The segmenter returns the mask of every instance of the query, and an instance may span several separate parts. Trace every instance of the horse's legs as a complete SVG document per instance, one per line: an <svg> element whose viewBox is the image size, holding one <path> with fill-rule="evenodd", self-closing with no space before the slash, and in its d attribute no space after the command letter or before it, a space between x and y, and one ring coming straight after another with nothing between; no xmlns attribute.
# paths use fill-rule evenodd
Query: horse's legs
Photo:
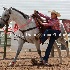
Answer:
<svg viewBox="0 0 70 70"><path fill-rule="evenodd" d="M22 39L19 39L18 43L19 45L18 44L18 49L15 57L11 63L9 65L11 66L15 64L13 63L15 63L18 56L23 46L23 42L24 43Z"/></svg>
<svg viewBox="0 0 70 70"><path fill-rule="evenodd" d="M62 63L62 59L61 52L56 43L55 41L53 46L56 47L59 55L60 61L60 63Z"/></svg>
<svg viewBox="0 0 70 70"><path fill-rule="evenodd" d="M53 45L51 52L51 57L54 57L54 47Z"/></svg>
<svg viewBox="0 0 70 70"><path fill-rule="evenodd" d="M42 59L40 47L40 41L39 40L35 40L34 43L37 49L37 51L40 57L40 61L42 61Z"/></svg>
<svg viewBox="0 0 70 70"><path fill-rule="evenodd" d="M69 49L67 44L63 38L59 41L64 45L65 45L67 53L67 57L69 57Z"/></svg>

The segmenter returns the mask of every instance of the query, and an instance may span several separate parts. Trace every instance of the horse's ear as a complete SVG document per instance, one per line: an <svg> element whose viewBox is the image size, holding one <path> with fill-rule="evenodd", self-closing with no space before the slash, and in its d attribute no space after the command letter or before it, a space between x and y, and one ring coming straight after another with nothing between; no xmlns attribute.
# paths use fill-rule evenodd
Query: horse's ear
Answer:
<svg viewBox="0 0 70 70"><path fill-rule="evenodd" d="M3 7L5 11L7 8Z"/></svg>
<svg viewBox="0 0 70 70"><path fill-rule="evenodd" d="M10 7L9 10L12 10L12 7Z"/></svg>
<svg viewBox="0 0 70 70"><path fill-rule="evenodd" d="M11 7L8 9L10 14L11 14L12 7Z"/></svg>

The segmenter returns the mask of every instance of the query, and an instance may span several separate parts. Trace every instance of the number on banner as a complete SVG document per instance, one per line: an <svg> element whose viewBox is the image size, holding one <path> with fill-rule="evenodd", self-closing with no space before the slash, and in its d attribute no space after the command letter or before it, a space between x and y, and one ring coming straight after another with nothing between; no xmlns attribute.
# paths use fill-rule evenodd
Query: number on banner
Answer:
<svg viewBox="0 0 70 70"><path fill-rule="evenodd" d="M14 28L14 32L18 30L18 28L19 28L17 24L15 24Z"/></svg>

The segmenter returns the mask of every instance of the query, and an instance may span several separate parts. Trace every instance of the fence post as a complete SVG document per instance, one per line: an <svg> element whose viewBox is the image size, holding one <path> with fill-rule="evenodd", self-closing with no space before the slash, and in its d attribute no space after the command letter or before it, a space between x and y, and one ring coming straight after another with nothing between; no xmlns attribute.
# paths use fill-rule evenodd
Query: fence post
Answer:
<svg viewBox="0 0 70 70"><path fill-rule="evenodd" d="M7 36L8 28L8 24L6 24L6 30L5 28L6 33L5 31L5 36L4 47L4 54L3 59L7 58L6 57L6 53L7 41Z"/></svg>

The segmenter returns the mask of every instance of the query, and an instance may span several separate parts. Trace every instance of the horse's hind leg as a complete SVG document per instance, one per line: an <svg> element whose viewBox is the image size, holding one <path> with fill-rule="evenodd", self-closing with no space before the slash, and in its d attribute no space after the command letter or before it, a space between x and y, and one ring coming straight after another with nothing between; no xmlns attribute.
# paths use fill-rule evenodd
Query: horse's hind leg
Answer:
<svg viewBox="0 0 70 70"><path fill-rule="evenodd" d="M63 45L65 45L67 53L67 57L69 57L69 49L67 44L63 38L60 40Z"/></svg>
<svg viewBox="0 0 70 70"><path fill-rule="evenodd" d="M42 61L41 51L40 48L40 44L39 40L35 40L34 43L37 49L37 51L40 57L40 61Z"/></svg>
<svg viewBox="0 0 70 70"><path fill-rule="evenodd" d="M15 57L11 63L10 62L9 66L15 65L13 64L15 63L18 56L23 46L23 42L24 43L22 39L19 39L18 43L19 45L18 44L18 49Z"/></svg>
<svg viewBox="0 0 70 70"><path fill-rule="evenodd" d="M56 47L59 55L60 61L61 64L62 62L62 58L60 49L58 47L56 42L55 41L53 46Z"/></svg>

